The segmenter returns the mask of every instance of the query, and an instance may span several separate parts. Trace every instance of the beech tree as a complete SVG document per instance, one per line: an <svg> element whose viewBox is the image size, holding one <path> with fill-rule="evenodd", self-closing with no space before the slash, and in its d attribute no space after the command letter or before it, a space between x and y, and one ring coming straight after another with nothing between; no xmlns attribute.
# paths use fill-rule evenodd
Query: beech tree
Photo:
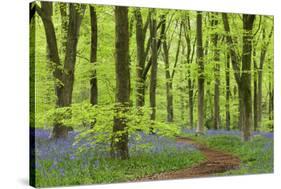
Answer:
<svg viewBox="0 0 281 189"><path fill-rule="evenodd" d="M197 106L198 112L198 121L196 131L198 134L202 134L204 130L204 57L202 39L202 12L200 11L197 12L196 23L196 30L197 40L196 59L198 66L198 108Z"/></svg>
<svg viewBox="0 0 281 189"><path fill-rule="evenodd" d="M111 143L111 153L112 157L124 159L129 159L128 142L128 133L126 124L127 120L124 116L117 114L120 112L125 112L128 110L130 97L130 84L129 61L129 38L128 15L128 7L122 7L116 6L115 9L115 54L116 52L115 59L116 83L116 94L115 98L116 104L116 115L114 118L113 131L113 135Z"/></svg>
<svg viewBox="0 0 281 189"><path fill-rule="evenodd" d="M62 64L59 54L58 46L57 42L57 38L54 26L52 19L53 6L52 2L41 2L41 8L36 3L36 10L43 22L44 28L45 28L46 38L49 54L49 59L53 70L53 74L55 81L55 92L57 97L56 106L59 107L66 107L71 105L72 99L72 95L74 79L74 71L76 60L77 43L78 43L80 27L83 16L85 9L85 5L73 4L69 4L68 9L69 9L68 24L66 37L67 39L65 43L65 50L64 61ZM54 135L59 137L60 129L55 129L60 123L55 123L54 127Z"/></svg>
<svg viewBox="0 0 281 189"><path fill-rule="evenodd" d="M96 66L97 58L97 51L98 37L97 16L94 6L88 6L90 7L90 11L91 29L91 46L90 61L93 65L94 67ZM96 68L94 68L92 72L91 78L90 81L90 101L92 105L96 105L98 102L98 88L97 79Z"/></svg>

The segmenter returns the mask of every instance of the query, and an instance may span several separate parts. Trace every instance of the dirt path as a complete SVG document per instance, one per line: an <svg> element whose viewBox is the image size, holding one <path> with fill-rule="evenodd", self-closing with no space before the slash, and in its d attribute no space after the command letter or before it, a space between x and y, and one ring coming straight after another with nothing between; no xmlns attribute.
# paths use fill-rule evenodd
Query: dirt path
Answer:
<svg viewBox="0 0 281 189"><path fill-rule="evenodd" d="M176 142L183 143L187 143L195 145L204 155L206 157L206 161L203 162L193 167L179 170L166 172L149 176L139 179L137 180L140 181L158 180L177 179L189 178L200 177L211 176L217 173L221 173L226 171L228 170L235 169L239 168L240 160L239 158L229 154L219 151L207 148L206 146L197 143L193 140L189 138L182 137L178 137Z"/></svg>

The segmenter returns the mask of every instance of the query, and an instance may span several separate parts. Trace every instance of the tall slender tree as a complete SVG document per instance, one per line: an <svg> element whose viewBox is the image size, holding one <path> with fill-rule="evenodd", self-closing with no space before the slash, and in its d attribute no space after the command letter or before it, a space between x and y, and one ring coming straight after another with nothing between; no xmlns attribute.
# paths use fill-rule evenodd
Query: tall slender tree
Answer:
<svg viewBox="0 0 281 189"><path fill-rule="evenodd" d="M226 54L225 74L225 83L226 83L225 87L226 95L225 112L226 121L225 122L227 131L228 130L230 130L230 57L228 51Z"/></svg>
<svg viewBox="0 0 281 189"><path fill-rule="evenodd" d="M130 83L129 60L129 38L128 15L128 8L124 7L116 6L114 11L115 13L115 60L116 82L116 93L115 97L116 105L116 114L114 117L113 130L113 134L111 144L111 156L114 158L129 159L128 142L128 138L127 121L126 116L124 116L129 107L130 95Z"/></svg>
<svg viewBox="0 0 281 189"><path fill-rule="evenodd" d="M182 25L182 21L180 24L179 38L178 36L177 48L175 56L175 61L171 71L170 69L169 52L170 48L168 44L169 43L167 40L166 33L164 34L163 43L163 51L165 67L166 88L167 114L167 122L173 122L174 117L173 96L173 81L175 74L178 61L179 54L180 50L181 43Z"/></svg>
<svg viewBox="0 0 281 189"><path fill-rule="evenodd" d="M192 32L191 29L190 16L187 14L185 19L184 30L185 35L184 35L186 43L187 48L186 57L186 61L188 65L187 74L187 79L188 97L188 107L189 111L188 122L191 129L193 128L193 121L194 97L194 80L191 76L191 63L192 65L195 49L196 41L196 36L192 45L192 35L191 37Z"/></svg>
<svg viewBox="0 0 281 189"><path fill-rule="evenodd" d="M197 106L198 112L198 121L196 131L198 134L202 134L204 131L204 56L202 40L202 13L201 11L197 11L196 24L197 45L196 53L197 53L196 59L198 66L198 108Z"/></svg>
<svg viewBox="0 0 281 189"><path fill-rule="evenodd" d="M145 82L145 77L144 79L143 74L145 66L145 62L148 52L149 48L145 48L145 45L146 35L150 19L150 14L151 12L149 11L146 22L144 24L143 22L143 18L141 13L140 8L136 8L134 12L136 22L136 34L137 54L136 75L136 107L140 107L144 106L145 85L144 80ZM148 47L149 46L149 42L147 42Z"/></svg>
<svg viewBox="0 0 281 189"><path fill-rule="evenodd" d="M92 63L94 67L94 69L93 69L90 81L90 102L92 105L96 105L98 102L98 90L97 75L95 65L96 67L97 59L97 54L98 36L97 15L96 12L95 7L90 5L90 12L91 30L91 46L90 59L90 63Z"/></svg>
<svg viewBox="0 0 281 189"><path fill-rule="evenodd" d="M263 93L262 89L263 77L263 72L264 64L266 59L266 55L268 50L269 43L271 42L271 38L273 33L273 26L270 31L267 37L266 35L266 31L265 26L263 26L262 33L262 43L263 41L260 53L259 65L257 66L256 64L257 72L257 109L256 107L257 113L256 121L257 123L255 125L254 130L256 130L260 127L262 119L262 99Z"/></svg>
<svg viewBox="0 0 281 189"><path fill-rule="evenodd" d="M212 35L212 40L214 52L213 58L214 62L214 76L215 80L214 87L214 104L213 127L215 129L219 129L220 127L220 89L220 51L218 42L219 40L219 36L217 31L218 23L218 15L217 13L213 13L212 15L212 19L211 24L213 32Z"/></svg>
<svg viewBox="0 0 281 189"><path fill-rule="evenodd" d="M158 66L157 59L158 55L157 48L157 28L156 13L154 9L153 11L150 23L150 27L151 45L151 65L150 84L150 102L151 114L150 118L151 120L155 120L156 116L156 96L157 78L157 74Z"/></svg>

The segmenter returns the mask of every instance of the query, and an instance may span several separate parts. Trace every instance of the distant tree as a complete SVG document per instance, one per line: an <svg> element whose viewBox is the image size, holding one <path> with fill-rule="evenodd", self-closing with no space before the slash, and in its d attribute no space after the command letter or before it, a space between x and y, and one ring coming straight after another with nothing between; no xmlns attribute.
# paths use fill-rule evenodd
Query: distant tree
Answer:
<svg viewBox="0 0 281 189"><path fill-rule="evenodd" d="M179 34L177 42L177 46L175 56L175 61L171 70L170 65L169 55L170 45L167 44L172 42L171 41L167 41L166 33L164 34L163 41L163 51L165 67L165 73L166 85L166 89L167 109L167 122L173 122L174 118L173 96L173 80L176 72L176 68L178 63L179 52L180 52L181 41L182 27L183 23L181 21L180 25Z"/></svg>
<svg viewBox="0 0 281 189"><path fill-rule="evenodd" d="M217 31L218 23L218 15L217 13L213 13L212 16L211 26L213 31L212 36L213 49L214 55L213 54L214 66L214 76L215 80L214 87L214 104L213 127L215 129L219 129L220 127L220 50L218 45L219 39L219 35Z"/></svg>
<svg viewBox="0 0 281 189"><path fill-rule="evenodd" d="M226 52L226 56L225 71L225 80L226 86L225 84L226 98L225 110L226 128L228 130L230 130L230 58L228 52Z"/></svg>
<svg viewBox="0 0 281 189"><path fill-rule="evenodd" d="M266 31L265 26L263 26L262 31L261 49L260 54L259 64L258 66L255 60L256 52L254 48L254 67L255 67L257 71L257 76L256 87L257 91L253 94L256 94L256 101L253 101L257 103L256 108L256 117L254 126L254 130L258 130L258 128L260 128L262 116L262 99L263 93L262 89L263 77L263 72L264 64L266 59L266 55L268 50L269 43L271 42L271 38L273 33L273 26L270 31L267 37L266 35Z"/></svg>
<svg viewBox="0 0 281 189"><path fill-rule="evenodd" d="M189 116L188 121L189 119L189 125L192 130L193 127L193 121L194 97L194 80L191 75L191 63L192 65L195 49L196 41L196 37L194 37L194 41L192 45L192 33L191 28L190 17L187 13L184 24L184 35L186 43L187 50L186 55L186 61L189 66L188 65L187 74L187 79L188 97L188 102Z"/></svg>

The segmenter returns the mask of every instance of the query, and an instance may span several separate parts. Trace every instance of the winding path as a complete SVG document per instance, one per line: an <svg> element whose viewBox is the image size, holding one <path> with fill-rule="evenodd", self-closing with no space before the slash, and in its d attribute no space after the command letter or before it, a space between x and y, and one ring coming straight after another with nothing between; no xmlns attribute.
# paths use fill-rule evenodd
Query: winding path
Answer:
<svg viewBox="0 0 281 189"><path fill-rule="evenodd" d="M238 169L240 164L240 159L237 157L233 155L223 152L215 150L209 148L204 145L199 144L190 138L184 137L178 137L177 142L181 143L185 143L192 144L200 150L204 155L206 159L205 161L193 167L174 171L165 172L145 177L142 178L137 180L138 181L161 180L191 178L198 177L202 177L211 176L217 173L222 173L229 170L234 169Z"/></svg>

